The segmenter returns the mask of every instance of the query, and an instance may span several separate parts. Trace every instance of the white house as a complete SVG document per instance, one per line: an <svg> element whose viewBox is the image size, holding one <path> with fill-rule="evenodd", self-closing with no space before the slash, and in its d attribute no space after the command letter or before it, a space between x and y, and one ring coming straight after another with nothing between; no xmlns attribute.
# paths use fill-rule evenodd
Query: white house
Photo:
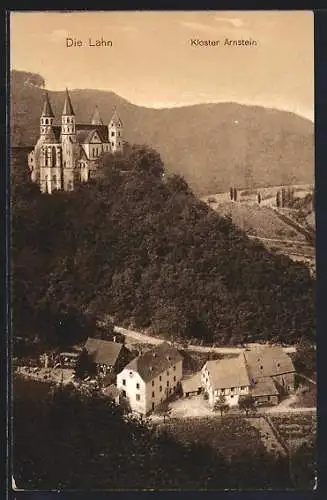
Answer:
<svg viewBox="0 0 327 500"><path fill-rule="evenodd" d="M142 414L146 414L152 411L172 394L176 391L178 385L182 378L182 357L176 348L172 347L168 343L164 343L146 352L134 359L117 375L117 388L121 390L123 395L127 400L131 410Z"/></svg>
<svg viewBox="0 0 327 500"><path fill-rule="evenodd" d="M243 353L236 358L217 360L210 360L206 362L201 371L202 384L205 391L208 395L209 404L212 408L221 395L225 396L226 403L230 406L234 406L238 405L239 395L249 395L251 384L246 365Z"/></svg>

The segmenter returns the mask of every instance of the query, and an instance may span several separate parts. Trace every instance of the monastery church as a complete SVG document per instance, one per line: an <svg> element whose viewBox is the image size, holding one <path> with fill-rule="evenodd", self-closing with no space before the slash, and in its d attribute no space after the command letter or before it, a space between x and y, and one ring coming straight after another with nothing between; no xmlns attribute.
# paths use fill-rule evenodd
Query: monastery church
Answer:
<svg viewBox="0 0 327 500"><path fill-rule="evenodd" d="M42 193L51 193L55 190L63 190L68 191L73 190L76 183L88 181L95 172L99 156L104 152L123 152L123 124L115 110L108 125L103 124L97 106L89 124L77 124L69 93L67 89L61 117L61 126L54 125L54 115L47 92L45 96L44 104L40 120L40 136L34 148L28 155L28 164L31 174L31 179L39 185Z"/></svg>

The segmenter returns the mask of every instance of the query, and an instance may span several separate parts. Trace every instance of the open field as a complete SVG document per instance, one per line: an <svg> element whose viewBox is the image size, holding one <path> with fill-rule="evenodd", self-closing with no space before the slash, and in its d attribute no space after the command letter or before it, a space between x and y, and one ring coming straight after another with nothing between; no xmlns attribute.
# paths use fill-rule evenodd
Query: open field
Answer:
<svg viewBox="0 0 327 500"><path fill-rule="evenodd" d="M212 417L207 417L187 419L170 419L166 424L159 424L161 429L163 428L181 442L186 443L200 443L210 445L213 449L222 451L225 456L236 455L243 451L252 451L261 444L260 434L257 428L253 427L245 418L226 415L222 417L215 415Z"/></svg>
<svg viewBox="0 0 327 500"><path fill-rule="evenodd" d="M238 227L245 231L249 235L265 238L280 239L284 239L294 241L306 241L304 236L279 218L274 211L268 207L264 207L257 205L252 205L230 202L223 202L225 203L212 204L211 207L221 215L231 217L232 222Z"/></svg>
<svg viewBox="0 0 327 500"><path fill-rule="evenodd" d="M316 413L294 413L288 414L269 415L280 436L287 446L292 448L297 445L301 444L305 441L309 441L316 438L317 424L317 420Z"/></svg>

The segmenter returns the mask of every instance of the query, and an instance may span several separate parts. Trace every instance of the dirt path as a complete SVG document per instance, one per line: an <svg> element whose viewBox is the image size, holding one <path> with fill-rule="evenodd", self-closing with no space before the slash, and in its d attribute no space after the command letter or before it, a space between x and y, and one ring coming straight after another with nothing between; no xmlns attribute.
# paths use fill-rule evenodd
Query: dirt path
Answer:
<svg viewBox="0 0 327 500"><path fill-rule="evenodd" d="M115 325L114 330L118 333L120 333L126 336L134 339L142 343L147 343L155 345L158 345L164 342L164 340L139 332L121 327ZM188 345L186 349L197 352L201 352L205 353L210 352L214 352L224 354L239 354L245 350L245 348L237 347L212 347L208 346ZM296 352L296 346L289 346L287 347L283 347L283 350L288 353L292 353ZM253 347L261 344L251 344Z"/></svg>

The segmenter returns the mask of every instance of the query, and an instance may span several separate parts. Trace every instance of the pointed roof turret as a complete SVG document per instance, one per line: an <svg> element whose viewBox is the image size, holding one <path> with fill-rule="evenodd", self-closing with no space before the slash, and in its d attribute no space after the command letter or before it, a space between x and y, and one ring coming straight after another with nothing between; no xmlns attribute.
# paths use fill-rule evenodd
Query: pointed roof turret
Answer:
<svg viewBox="0 0 327 500"><path fill-rule="evenodd" d="M114 112L110 121L111 122L115 125L119 125L118 124L122 125L122 122L117 112L116 106L114 109Z"/></svg>
<svg viewBox="0 0 327 500"><path fill-rule="evenodd" d="M71 116L71 115L75 115L71 102L70 96L67 87L66 90L66 96L64 105L62 113L62 115Z"/></svg>
<svg viewBox="0 0 327 500"><path fill-rule="evenodd" d="M100 115L98 107L96 106L93 113L91 120L91 124L94 125L103 125L103 122Z"/></svg>
<svg viewBox="0 0 327 500"><path fill-rule="evenodd" d="M46 92L45 95L43 108L41 116L44 117L54 117L54 115L50 102L48 92Z"/></svg>

